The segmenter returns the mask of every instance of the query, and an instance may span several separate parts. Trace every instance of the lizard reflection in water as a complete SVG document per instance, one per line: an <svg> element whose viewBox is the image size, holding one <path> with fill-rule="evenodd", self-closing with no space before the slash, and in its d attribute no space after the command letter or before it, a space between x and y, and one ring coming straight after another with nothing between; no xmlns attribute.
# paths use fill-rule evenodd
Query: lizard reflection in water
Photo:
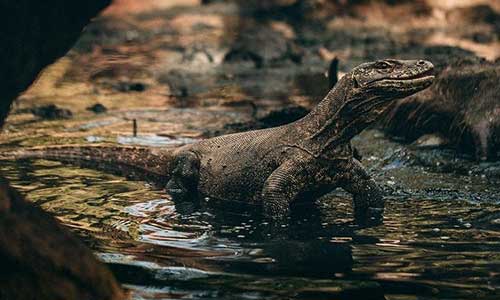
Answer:
<svg viewBox="0 0 500 300"><path fill-rule="evenodd" d="M107 163L115 167L133 168L156 176L165 185L168 192L176 199L188 198L197 195L261 204L264 216L271 221L280 223L289 214L290 204L298 198L314 199L339 187L353 195L355 220L361 225L376 224L382 220L384 202L381 190L364 169L358 160L354 159L350 140L379 118L393 101L406 97L429 87L433 79L433 66L430 62L421 60L400 60L386 59L360 65L344 76L317 106L306 116L292 123L277 127L220 136L173 149L105 146L61 146L27 149L2 154L3 158L41 158L72 162L86 161Z"/></svg>

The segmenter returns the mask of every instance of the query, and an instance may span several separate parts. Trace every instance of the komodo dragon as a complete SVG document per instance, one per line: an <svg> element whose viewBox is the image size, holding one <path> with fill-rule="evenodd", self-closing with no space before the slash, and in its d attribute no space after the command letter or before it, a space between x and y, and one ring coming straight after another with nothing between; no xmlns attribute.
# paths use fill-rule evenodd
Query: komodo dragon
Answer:
<svg viewBox="0 0 500 300"><path fill-rule="evenodd" d="M350 140L379 118L389 104L395 100L411 95L428 87L432 82L433 64L423 60L395 60L389 59L362 64L344 76L326 96L308 115L290 124L272 128L225 135L170 149L154 148L95 146L63 146L26 149L2 154L3 158L41 158L73 162L92 161L133 168L159 176L167 190L174 198L187 198L200 195L206 197L249 202L253 204L262 204L263 214L269 221L280 222L288 215L291 202L298 198L313 199L340 187L353 195L355 220L360 224L364 224L381 221L384 203L381 190L353 156Z"/></svg>

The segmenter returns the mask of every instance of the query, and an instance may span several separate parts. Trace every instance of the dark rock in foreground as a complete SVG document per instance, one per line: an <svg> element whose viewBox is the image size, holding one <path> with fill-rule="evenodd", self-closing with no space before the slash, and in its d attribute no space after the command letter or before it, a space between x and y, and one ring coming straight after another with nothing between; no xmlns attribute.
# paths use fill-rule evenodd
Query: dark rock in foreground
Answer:
<svg viewBox="0 0 500 300"><path fill-rule="evenodd" d="M47 213L32 204L27 202L0 177L0 299L45 299L49 300L66 299L122 299L124 295L110 272L101 264L96 261L90 250L64 228Z"/></svg>
<svg viewBox="0 0 500 300"><path fill-rule="evenodd" d="M0 176L0 299L14 300L19 299L61 300L78 299L124 299L123 293L112 275L73 234L64 228L51 216L32 204L24 201L20 195ZM55 0L45 1L21 0L17 1L0 1L0 127L2 126L14 99L31 85L42 69L64 55L78 38L83 28L98 12L109 4L110 0L72 1ZM70 116L67 111L51 106L33 111L45 117L53 118Z"/></svg>

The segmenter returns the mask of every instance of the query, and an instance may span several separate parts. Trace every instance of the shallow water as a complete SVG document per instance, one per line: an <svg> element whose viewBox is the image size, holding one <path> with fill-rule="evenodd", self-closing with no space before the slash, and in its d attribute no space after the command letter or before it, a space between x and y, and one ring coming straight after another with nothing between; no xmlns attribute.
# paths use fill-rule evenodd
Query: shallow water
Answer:
<svg viewBox="0 0 500 300"><path fill-rule="evenodd" d="M32 200L54 214L65 224L80 234L88 244L111 268L122 283L132 291L136 299L385 299L499 299L500 288L500 189L493 178L474 175L463 176L450 173L434 173L425 168L412 166L382 155L387 152L395 153L402 147L383 138L375 131L369 131L356 140L355 144L366 154L365 162L387 191L387 208L383 225L360 230L352 221L350 199L348 194L337 191L320 199L315 206L297 206L289 224L277 232L270 232L252 211L225 212L208 204L196 210L184 203L173 203L167 194L142 181L128 181L123 178L99 172L42 160L3 164L0 171Z"/></svg>

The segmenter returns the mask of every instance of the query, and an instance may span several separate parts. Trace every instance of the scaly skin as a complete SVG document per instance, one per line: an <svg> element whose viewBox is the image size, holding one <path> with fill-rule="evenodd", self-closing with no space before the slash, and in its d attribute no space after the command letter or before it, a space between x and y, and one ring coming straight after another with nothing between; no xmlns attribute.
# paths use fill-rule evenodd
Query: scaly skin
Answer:
<svg viewBox="0 0 500 300"><path fill-rule="evenodd" d="M292 123L278 127L226 135L205 140L173 149L113 148L109 151L101 147L59 147L55 149L25 150L14 153L15 158L38 157L60 160L108 161L115 165L119 163L162 176L167 180L166 189L175 198L186 198L195 195L261 204L266 217L274 221L280 221L288 215L291 202L299 198L313 199L340 187L353 195L355 219L359 224L376 223L381 220L384 204L381 190L353 156L350 140L377 119L392 101L409 96L428 87L434 76L428 75L433 69L431 62L421 61L384 60L360 65L344 76L318 105L305 117Z"/></svg>

